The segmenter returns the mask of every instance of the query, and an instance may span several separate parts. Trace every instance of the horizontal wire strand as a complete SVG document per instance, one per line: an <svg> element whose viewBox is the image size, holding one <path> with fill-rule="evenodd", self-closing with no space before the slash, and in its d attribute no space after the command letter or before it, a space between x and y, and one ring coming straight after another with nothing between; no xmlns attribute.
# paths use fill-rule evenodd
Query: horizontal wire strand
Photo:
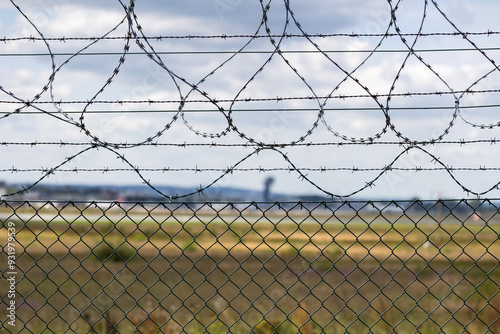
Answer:
<svg viewBox="0 0 500 334"><path fill-rule="evenodd" d="M227 174L236 171L296 171L301 181L306 181L331 198L341 196L330 191L308 178L307 172L342 171L376 171L380 173L363 187L343 196L348 197L372 187L382 174L398 170L446 171L450 176L465 192L480 195L498 188L500 181L484 192L473 192L452 175L454 171L495 171L497 167L483 167L475 168L446 166L441 159L424 148L428 146L445 145L496 144L496 138L444 140L459 117L467 124L478 129L491 129L500 127L500 122L488 124L473 123L464 117L460 110L496 108L497 104L469 106L461 106L461 99L466 95L499 93L500 89L483 89L477 84L498 69L494 61L487 53L500 50L495 47L479 48L470 37L499 35L500 32L491 30L475 32L460 31L439 8L434 0L426 3L420 28L414 33L403 33L399 27L397 12L399 3L394 6L390 1L391 17L387 31L383 33L354 33L310 34L303 29L288 1L284 2L287 17L282 34L272 34L267 17L271 1L266 5L262 2L262 21L255 34L185 35L147 36L139 22L135 10L135 1L131 0L129 7L122 4L126 16L113 28L101 36L71 36L45 37L24 11L12 1L16 9L37 31L38 36L4 37L0 39L5 44L15 42L42 42L48 52L28 53L1 53L0 57L22 57L49 56L52 62L52 74L40 93L29 99L22 98L2 87L2 91L12 98L0 100L0 106L16 105L15 109L0 112L0 119L15 115L46 115L76 126L91 142L45 141L0 141L0 147L50 145L83 147L80 151L66 158L54 167L34 169L24 168L5 168L1 171L38 171L44 175L22 192L26 191L57 171L76 171L65 166L75 159L92 150L103 148L128 166L124 168L99 168L77 169L85 172L110 171L133 171L147 185L161 195L167 196L144 178L141 172L166 170L135 166L121 153L121 149L139 147L242 147L249 148L252 152L228 168L181 168L177 170L194 172L205 171L216 171L221 173L220 177L191 193L175 197L182 198L207 190ZM157 64L158 68L171 76L180 95L179 99L104 99L100 98L118 75L127 56L145 55ZM403 150L390 163L378 168L339 167L299 168L290 159L285 148L316 146L324 147L346 145L397 145ZM113 72L93 97L87 100L55 100L52 91L54 80L60 70L75 58L83 56L120 56ZM317 114L317 119L306 133L297 140L281 143L264 143L241 130L231 116L235 113L276 112L311 112ZM172 113L172 119L159 131L141 141L112 143L101 139L88 128L85 122L86 114L112 114L118 115L129 113ZM419 53L477 52L492 64L493 70L485 74L466 89L454 90L446 82ZM264 53L270 57L243 86L238 94L231 98L213 97L201 89L200 85L236 55ZM258 74L266 69L272 59L281 59L311 91L311 95L264 97L246 97L242 94ZM425 140L412 140L404 135L395 127L390 118L391 111L447 110L454 111L449 124L441 135ZM301 74L285 57L294 54L314 54L321 55L345 75L345 79L328 94L318 95ZM388 94L373 93L355 76L367 59L377 53L402 53L407 55ZM385 127L378 133L370 137L355 138L336 132L324 119L325 114L332 111L378 111L386 118ZM197 83L189 81L177 74L162 61L160 55L191 55L202 55L208 54L230 54L229 58ZM397 92L396 86L409 56L414 57L447 86L449 90ZM166 51L156 50L152 43L176 39L191 41L204 39L225 40L242 38L248 41L240 50L196 50ZM203 132L194 128L184 116L188 113L207 113L221 113L226 118L228 125L226 129L218 133ZM323 50L316 41L327 38L376 38L380 41L374 49L342 50ZM186 126L197 135L211 142L207 143L161 143L157 139L168 131L177 119L181 119ZM396 97L417 97L422 96L453 96L454 106L415 106L408 108L393 108L389 102ZM235 103L298 101L313 100L319 103L318 108L302 109L285 109L232 108ZM274 151L287 164L288 168L245 168L240 165L263 150ZM450 22L455 31L423 33L422 26L425 21L427 8L432 2L442 17ZM453 48L419 49L415 46L418 39L433 36L456 37L468 43L469 47ZM420 150L439 166L432 168L417 167L408 169L396 167L397 161L411 150ZM176 104L180 106L177 110L89 110L90 106L101 105L147 105ZM347 71L328 55L335 53L364 53L368 56L358 67ZM377 104L377 108L325 108L326 102L335 99L369 99ZM89 52L88 48L98 42L116 40L124 42L123 52ZM51 43L67 43L72 41L84 41L88 43L76 53L54 52L51 48ZM327 128L339 141L321 142L307 141L316 130L322 122ZM311 50L282 50L282 41L297 38L310 43ZM354 82L365 93L357 94L336 94L338 87L348 80ZM246 46L255 39L267 39L273 47L268 50L245 50ZM407 49L382 49L383 42L390 38L399 39ZM237 134L243 143L221 143L217 140L230 132ZM214 105L214 109L191 109L187 107L202 103ZM82 110L62 111L61 105L82 105ZM393 141L382 140L382 135L391 131L398 139ZM127 34L116 37L116 29L121 26L129 28ZM191 89L187 94L181 93L179 83L188 85ZM57 67L55 60L59 56L70 57ZM130 51L131 42L135 42L140 52ZM293 26L301 33L290 34L287 29ZM199 93L203 98L191 98L191 93ZM50 94L50 101L42 98L46 92ZM58 111L43 109L49 105ZM73 119L71 115L79 115L79 119ZM229 103L229 107L220 104Z"/></svg>

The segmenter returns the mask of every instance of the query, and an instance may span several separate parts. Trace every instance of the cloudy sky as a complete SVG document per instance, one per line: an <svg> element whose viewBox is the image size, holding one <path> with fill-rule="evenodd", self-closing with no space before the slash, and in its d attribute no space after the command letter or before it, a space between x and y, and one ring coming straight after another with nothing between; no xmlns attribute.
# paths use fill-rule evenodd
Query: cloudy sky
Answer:
<svg viewBox="0 0 500 334"><path fill-rule="evenodd" d="M262 189L265 178L273 176L275 192L335 195L368 198L460 198L468 195L464 189L498 198L499 190L487 191L500 181L500 146L490 141L498 137L500 74L493 61L499 61L500 29L496 15L500 9L497 1L437 1L400 1L395 9L386 1L297 1L217 0L137 1L132 8L130 1L4 0L0 4L0 44L0 179L9 182L35 182L54 169L41 183L133 184L172 185L196 189L211 185ZM398 145L407 140L417 145ZM142 37L125 41L127 35ZM270 144L287 144L271 149ZM340 34L359 34L356 38ZM455 32L469 32L465 37ZM469 89L477 93L462 94Z"/></svg>

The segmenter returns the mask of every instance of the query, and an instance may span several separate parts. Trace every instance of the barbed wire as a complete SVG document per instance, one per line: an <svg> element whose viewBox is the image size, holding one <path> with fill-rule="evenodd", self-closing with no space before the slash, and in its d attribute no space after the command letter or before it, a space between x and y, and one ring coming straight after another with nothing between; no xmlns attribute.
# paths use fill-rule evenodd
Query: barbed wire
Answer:
<svg viewBox="0 0 500 334"><path fill-rule="evenodd" d="M174 168L170 167L152 168L145 167L127 168L114 168L110 167L96 168L81 168L76 167L71 169L58 168L56 172L76 173L83 172L96 172L100 173L117 172L159 172L163 173L170 172L192 172L196 173L211 172L228 172L232 173L239 172L257 172L261 173L281 171L288 172L294 172L293 168L276 167L268 168L264 167L242 168L205 168L201 167L189 168ZM488 167L484 166L474 167L437 167L433 168L417 166L412 168L406 167L389 167L384 167L371 168L353 167L321 167L317 168L299 167L295 170L303 172L326 172L345 171L350 172L397 171L411 171L415 172L430 171L499 171L500 167ZM35 172L44 174L51 173L55 173L56 171L48 167L34 168L18 168L13 166L10 168L4 169L0 169L0 172L14 173Z"/></svg>
<svg viewBox="0 0 500 334"><path fill-rule="evenodd" d="M259 23L253 34L161 35L149 35L136 12L136 1L125 2L117 0L123 10L123 15L118 23L100 36L46 36L27 11L23 10L17 1L10 0L15 9L36 32L36 36L4 37L0 39L5 44L28 41L43 44L46 50L35 54L50 56L51 72L44 84L33 97L22 97L2 83L0 90L9 97L0 101L9 111L0 112L0 121L15 115L36 113L46 115L75 127L88 138L89 142L51 141L16 141L0 140L0 146L36 146L40 145L83 146L81 150L65 158L53 167L30 168L14 167L0 169L4 173L38 172L43 175L35 182L19 191L2 195L9 196L26 192L56 172L134 172L142 182L161 195L172 200L200 194L233 172L265 172L280 171L297 173L299 179L308 183L329 197L350 197L374 186L382 175L394 171L444 171L466 193L480 196L497 189L500 182L495 183L483 192L468 188L454 175L454 171L498 171L497 167L451 167L424 147L439 144L465 145L482 143L496 144L497 138L445 140L460 118L469 126L479 129L492 129L500 127L500 122L482 123L471 121L461 110L472 106L461 106L465 96L500 93L500 89L483 89L480 84L500 70L490 53L498 48L481 48L471 37L500 35L500 31L492 30L471 32L463 31L442 11L435 0L425 0L417 32L405 33L398 22L400 2L387 1L391 17L382 33L344 33L312 34L304 28L290 1L259 0L261 15ZM315 114L314 120L294 139L280 143L264 141L247 131L234 117L239 103L280 102L313 101L317 107L306 110ZM163 104L177 105L176 109L153 111L170 114L159 130L142 139L129 142L108 142L87 123L87 116L97 112L89 108L96 105L137 105L158 106ZM228 167L214 168L183 167L179 168L161 167L138 167L125 157L121 150L143 146L208 147L244 147L253 150ZM460 37L469 47L443 49L449 51L464 50L478 52L490 68L464 89L455 89L420 53L440 50L418 50L417 43L420 39L431 36ZM402 147L402 151L383 167L297 167L284 148L318 146L340 146L345 145L396 145ZM204 39L221 40L244 39L244 44L234 51L212 51L231 54L200 79L192 81L183 76L160 56L171 51L157 51L157 42L174 39L190 41ZM453 100L453 106L441 107L452 111L446 126L442 131L425 140L414 140L400 130L393 120L391 111L403 109L391 105L394 98L428 97L450 96ZM144 54L169 79L177 98L111 99L103 97L119 76L124 64L131 54ZM54 92L55 81L62 69L79 57L90 54L97 55L119 55L118 60L111 71L89 99L57 99ZM369 110L379 112L383 118L382 126L370 136L356 137L342 133L325 118L326 110L349 110L328 108L328 103L334 100L350 100L370 100L374 106ZM318 54L343 76L327 94L320 94L303 73L288 57L295 50L284 50L283 45L288 40L297 38L308 43L312 50L296 50ZM241 53L261 53L267 57L248 79L243 81L235 95L224 98L205 88L205 83ZM249 97L250 86L269 68L276 62L286 65L307 91L306 95L262 97ZM165 194L141 173L143 172L220 172L219 177L187 194ZM404 60L398 66L387 93L374 92L359 74L372 56L381 52L405 52ZM319 40L339 38L376 38L376 45L368 50L362 50L366 55L355 67L348 69L331 56L332 50L321 47ZM365 182L364 186L346 194L337 193L326 188L308 176L308 172L324 173L328 171L377 172L376 176ZM398 91L401 78L409 61L415 59L428 70L444 89L432 91ZM220 114L225 123L218 131L208 131L194 125L186 115L192 112L187 106L206 103L214 107L210 112ZM125 164L125 168L106 167L98 168L67 167L76 158L96 149L103 149ZM209 143L163 143L158 140L178 122L182 122L185 127L199 138L208 139ZM274 152L288 167L242 167L243 163L263 151ZM409 168L395 166L402 156L415 149L427 156L438 166ZM452 28L452 32L424 32L424 23L432 6ZM120 52L89 52L90 47L100 42L112 40L124 41ZM53 43L66 43L71 41L89 42L75 52L53 52ZM284 22L279 34L269 21L271 7L284 9ZM322 126L337 140L320 142L309 139ZM273 49L261 51L247 50L250 44L259 39L269 41ZM398 39L405 49L382 51L381 47L388 38ZM217 140L234 134L244 143L224 143ZM348 83L355 86L359 92L346 94L340 91ZM75 111L63 110L65 105L78 105L82 108ZM383 140L383 136L389 133L396 136L397 140ZM69 57L59 64L56 57L63 55ZM118 29L125 29L127 34L116 36ZM134 44L140 52L130 51ZM408 107L411 111L420 107ZM116 114L128 112L117 110ZM483 105L476 108L487 108Z"/></svg>
<svg viewBox="0 0 500 334"><path fill-rule="evenodd" d="M0 38L0 42L6 43L12 41L58 41L64 43L70 41L86 41L109 40L136 40L137 38L161 41L164 39L219 39L246 38L280 38L284 36L272 34L268 35L228 34L221 35L162 35L154 36L134 37L130 35L122 36L111 36L99 37L95 36L87 37L82 36L66 37L38 37L34 36L12 37L6 37ZM426 33L422 32L414 33L386 33L382 34L378 33L341 33L319 34L285 34L284 38L298 38L315 37L319 38L340 37L351 37L355 38L366 37L417 37L452 36L464 37L465 36L490 36L500 34L500 31L493 31L489 30L485 32L480 31L476 32L436 32Z"/></svg>
<svg viewBox="0 0 500 334"><path fill-rule="evenodd" d="M278 148L282 148L294 146L300 147L329 146L349 146L358 145L368 146L385 145L406 146L410 145L415 146L453 145L482 144L495 144L500 143L500 139L494 138L488 139L476 139L468 140L464 139L447 141L445 140L437 141L433 140L427 141L415 140L410 143L403 141L369 141L364 143L339 141L335 142L306 142L294 144L286 143L278 143L266 144L265 147ZM142 144L144 146L150 146L159 147L163 146L184 148L189 147L241 147L250 148L255 146L249 143L225 143L209 142L211 143L180 142L176 143L172 142L167 143L159 142L151 142ZM96 144L91 142L47 141L32 141L30 142L0 142L0 146L31 146L31 147L47 145L52 146L96 146ZM108 142L108 146L115 147L134 147L140 144L135 142L129 143L120 143Z"/></svg>
<svg viewBox="0 0 500 334"><path fill-rule="evenodd" d="M470 94L499 93L500 89L491 89L487 90L467 90L445 91L421 92L411 92L388 94L363 94L349 95L345 94L322 96L290 96L262 98L251 98L251 97L236 99L214 99L213 103L234 102L278 102L290 100L306 100L329 99L340 99L379 98L423 96L436 96L462 94ZM38 101L34 102L18 101L0 100L0 104L17 104L22 103L26 106L32 107L41 104L61 105L66 104L116 104L120 105L127 104L169 104L206 103L206 101L199 99L187 100L183 99L179 100L162 100L149 99L145 100L70 100L48 101Z"/></svg>

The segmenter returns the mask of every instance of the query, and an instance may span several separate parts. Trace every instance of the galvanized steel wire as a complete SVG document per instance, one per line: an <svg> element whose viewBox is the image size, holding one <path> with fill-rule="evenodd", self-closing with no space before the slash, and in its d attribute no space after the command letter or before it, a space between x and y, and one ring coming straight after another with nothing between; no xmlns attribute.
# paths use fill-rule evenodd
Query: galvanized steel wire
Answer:
<svg viewBox="0 0 500 334"><path fill-rule="evenodd" d="M261 20L254 34L249 34L193 35L150 35L141 24L141 18L136 12L136 1L117 1L123 9L123 15L113 28L99 36L88 37L76 36L48 36L36 25L23 4L10 0L11 4L36 31L37 35L0 38L0 43L43 43L47 51L30 56L50 56L51 74L34 97L19 96L9 89L9 82L1 82L0 89L8 98L0 100L1 109L0 120L19 115L43 114L69 124L88 138L88 142L73 143L63 140L59 143L41 141L22 143L2 140L2 146L25 145L63 145L84 146L79 150L53 165L36 169L19 166L3 168L1 172L41 172L39 179L22 189L2 196L23 194L55 173L63 173L99 171L133 171L139 180L169 200L186 198L210 188L235 170L276 171L282 170L296 173L299 180L307 182L329 198L347 198L374 186L382 175L398 169L397 163L406 152L418 151L439 165L435 170L444 170L465 194L483 196L497 190L500 180L495 179L482 191L465 184L453 172L458 170L476 172L496 170L498 166L450 166L440 157L435 155L427 147L452 142L462 146L482 142L496 143L496 138L446 140L458 118L471 127L483 130L499 128L500 122L480 123L468 119L461 111L470 108L481 110L498 107L494 105L461 106L463 98L470 95L499 94L499 89L484 89L479 85L499 70L492 55L496 48L482 48L474 41L475 37L496 36L500 32L493 30L469 32L461 30L441 9L437 1L424 1L420 25L415 32L403 32L397 19L401 2L387 1L390 18L384 33L311 33L302 26L292 3L260 0ZM218 171L220 177L185 194L165 194L142 171L169 173L183 168L141 166L125 157L125 150L137 147L168 145L183 148L207 145L214 147L243 146L254 150L236 163L218 168L198 166L185 166L184 171ZM247 112L254 112L253 105L259 102L314 101L318 108L307 110L317 115L306 131L296 135L294 140L286 142L266 142L245 131L233 116L241 111L241 104L249 105ZM90 107L106 105L142 105L143 112L163 112L169 119L156 131L145 138L128 142L109 142L87 125L86 117L99 112ZM157 50L157 43L173 39L190 41L209 40L243 40L239 50L213 50L208 53L230 54L227 58L206 75L197 81L189 81L164 62L162 55L170 51ZM170 79L177 92L178 99L101 99L112 86L127 59L136 55L145 55ZM379 145L400 145L400 153L377 167L318 166L314 168L299 165L290 158L286 149L301 146ZM446 108L452 112L447 125L440 133L424 140L414 140L401 131L391 118L393 99L419 96L451 96L455 102L447 107L427 105L415 106L415 110L421 109ZM98 57L108 55L120 56L104 83L96 83L96 92L86 100L65 100L54 97L54 89L60 72L77 59L91 55ZM247 48L255 41L268 39L273 48L262 52L269 56L242 86L236 95L229 98L217 96L204 90L205 82L240 54L261 52ZM369 99L376 105L370 110L380 112L385 124L369 136L357 137L342 133L324 117L332 100ZM320 95L287 57L302 50L282 50L282 43L294 39L306 40L312 49L306 52L321 55L345 76L327 95ZM490 70L482 74L465 89L455 89L426 59L425 54L444 51L451 52L464 51L479 53L490 66ZM243 94L259 75L272 67L271 61L285 63L310 92L303 96L248 97ZM367 84L356 75L373 55L381 52L406 53L388 93L373 92ZM361 50L367 55L358 66L348 71L331 54L342 50L323 49L318 42L325 39L346 38L356 39L361 37L379 40L373 49ZM415 59L427 68L446 89L435 91L418 91L398 92L396 88L408 62ZM357 189L344 193L326 187L306 173L343 171L350 168L354 171L379 171L377 175L372 175ZM225 127L213 132L206 132L191 123L186 114L198 111L188 108L197 104L212 104L211 113L219 113L225 121ZM75 159L84 157L89 152L100 149L124 162L124 168L105 167L93 168L67 168ZM178 122L204 140L212 140L210 144L193 142L163 143L158 140ZM433 36L464 39L468 47L444 49L418 49L418 41ZM244 162L257 156L260 151L270 152L289 167L277 168L243 167ZM427 13L431 9L439 13L454 31L423 31ZM285 19L279 35L275 28L271 29L268 14L271 9L278 6L284 9ZM107 41L122 42L120 50L92 53L88 49ZM88 43L75 53L53 51L56 44L76 42ZM321 142L308 140L320 127L327 129L334 139ZM383 46L389 38L399 38L405 48L396 50L384 50ZM347 82L356 85L363 93L348 94L337 93ZM235 143L220 142L230 134L236 134L243 142ZM175 106L159 111L150 106L169 104ZM388 133L395 135L398 141L386 141L383 136ZM115 35L119 28L128 31L124 37ZM415 171L428 171L434 169L416 166ZM203 57L205 53L193 51L197 56ZM22 56L13 52L12 57ZM74 106L73 110L68 110L67 106ZM139 50L132 51L132 46Z"/></svg>
<svg viewBox="0 0 500 334"><path fill-rule="evenodd" d="M500 329L500 200L485 200L276 202L90 202L0 201L0 216L4 226L15 226L17 316L16 331L26 333L158 333L308 333L451 333L497 333ZM13 332L1 307L1 330ZM8 303L6 288L2 286L2 302ZM6 258L6 243L0 257ZM3 267L1 272L7 277L8 268Z"/></svg>

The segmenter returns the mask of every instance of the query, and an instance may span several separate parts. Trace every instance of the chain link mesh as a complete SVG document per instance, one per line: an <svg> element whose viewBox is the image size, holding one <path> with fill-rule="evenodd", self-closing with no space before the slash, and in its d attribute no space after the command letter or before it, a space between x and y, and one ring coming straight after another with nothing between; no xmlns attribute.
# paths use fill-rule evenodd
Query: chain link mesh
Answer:
<svg viewBox="0 0 500 334"><path fill-rule="evenodd" d="M3 306L0 310L3 333L158 333L416 333L500 333L499 206L495 200L477 200L364 202L360 201L275 203L126 203L1 201L3 279L0 288ZM16 280L16 327L9 326L8 305L7 223L15 224Z"/></svg>

